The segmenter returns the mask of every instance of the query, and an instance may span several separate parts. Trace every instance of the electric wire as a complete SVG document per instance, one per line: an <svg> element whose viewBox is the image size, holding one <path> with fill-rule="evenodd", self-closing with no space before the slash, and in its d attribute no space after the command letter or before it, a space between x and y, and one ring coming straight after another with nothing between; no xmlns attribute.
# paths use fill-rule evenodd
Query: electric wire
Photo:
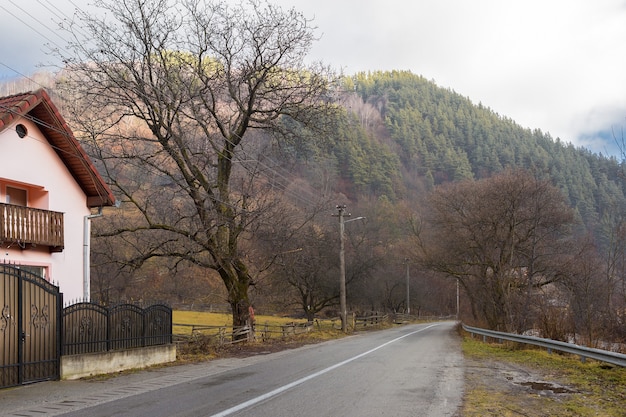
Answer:
<svg viewBox="0 0 626 417"><path fill-rule="evenodd" d="M235 159L230 160L234 162L239 162L242 167L251 175L255 175L252 169L245 164L251 161L261 165L276 176L284 179L286 183L275 181L272 185L278 189L298 200L302 203L311 208L316 206L315 202L304 197L296 192L289 190L289 179L272 168L255 158L249 159L239 159L239 155L235 154ZM55 126L49 124L29 114L20 114L12 108L0 104L0 108L15 114L38 125L40 125L68 137L68 132ZM47 141L42 141L28 134L27 137L40 142L46 144L58 152L62 152L74 156L80 156L80 161L84 164L86 164L81 155L73 154L68 151L59 148L51 144ZM230 203L225 202L219 199L213 198L218 202L227 205L234 209L238 208ZM139 164L131 160L126 163L140 169L143 167ZM259 171L262 175L271 180L272 178L266 171ZM106 156L111 157L116 157L118 156L105 150ZM92 174L92 181L96 184L96 179ZM85 165L89 173L91 174L91 169ZM103 195L99 194L100 198Z"/></svg>
<svg viewBox="0 0 626 417"><path fill-rule="evenodd" d="M67 43L67 40L60 35L57 31L52 29L47 25L35 16L23 8L13 0L8 0L9 3L33 20L63 41ZM44 35L35 28L29 23L17 16L12 12L8 10L5 7L1 6L0 7L6 10L10 14L25 24L43 37L49 42L54 43L57 47L61 48L62 47L48 37Z"/></svg>
<svg viewBox="0 0 626 417"><path fill-rule="evenodd" d="M42 143L50 147L58 153L63 153L69 156L78 157L79 160L88 173L96 191L101 199L104 200L102 193L98 184L98 180L78 150L71 152L54 145L47 140L43 141L31 135L26 134L27 137L40 143ZM21 114L13 109L4 105L0 104L0 108L17 115L22 118L30 121L35 124L60 133L65 137L69 137L69 135L65 130L57 128L58 127L49 124L29 114Z"/></svg>
<svg viewBox="0 0 626 417"><path fill-rule="evenodd" d="M0 4L0 8L18 20L38 34L53 44L58 48L63 48L59 44L52 40L41 32L27 21L23 19L18 15L14 13L8 8L7 8ZM37 19L30 14L26 12L28 16L38 21ZM43 23L42 26L47 27ZM15 6L18 7L20 6Z"/></svg>
<svg viewBox="0 0 626 417"><path fill-rule="evenodd" d="M3 62L0 61L0 65L4 66L5 67L31 82L36 85L40 86L42 88L47 88L47 87L41 84L32 78L23 74L17 70L8 65Z"/></svg>
<svg viewBox="0 0 626 417"><path fill-rule="evenodd" d="M247 158L238 161L242 167L253 176L252 168L247 165L246 162L252 161L266 169L259 171L270 180L272 185L308 206L313 207L316 205L312 198L316 197L306 189L306 191L309 196L305 198L301 193L297 193L288 189L289 183L289 179L271 167L256 158L249 159ZM46 6L41 0L36 1L62 21L69 21L69 19L62 10L57 7L48 0L44 0L50 7ZM60 49L65 49L38 30L2 6L0 6L2 8L32 29L50 43L52 43ZM15 4L13 0L8 1L28 16L40 24L51 32L55 33L61 40L68 42L63 38L30 13L22 8ZM37 85L46 88L33 79L23 74L1 61L0 64ZM46 127L55 130L64 135L68 134L64 130L58 129L54 126L46 125ZM80 13L85 13L74 1L70 0L70 2ZM31 121L37 124L45 125L43 121L37 119L31 116ZM280 178L285 181L284 183L277 180L276 177ZM239 158L238 153L233 156ZM12 110L6 107L1 106L8 110ZM91 178L94 183L96 178ZM271 177L266 170L273 175ZM230 142L226 137L225 141ZM63 151L60 148L56 151ZM114 158L115 155L108 155Z"/></svg>

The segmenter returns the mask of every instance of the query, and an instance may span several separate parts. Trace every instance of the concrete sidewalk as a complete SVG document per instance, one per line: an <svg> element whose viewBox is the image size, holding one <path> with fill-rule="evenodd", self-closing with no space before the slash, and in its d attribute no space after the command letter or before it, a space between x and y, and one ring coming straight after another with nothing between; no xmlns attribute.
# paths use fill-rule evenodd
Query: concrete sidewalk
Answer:
<svg viewBox="0 0 626 417"><path fill-rule="evenodd" d="M129 371L120 374L103 376L80 380L64 381L48 381L10 388L0 390L0 416L14 417L49 416L56 416L85 409L92 406L182 383L253 364L261 360L267 360L268 355L243 358L229 358L190 364L156 367L145 370Z"/></svg>

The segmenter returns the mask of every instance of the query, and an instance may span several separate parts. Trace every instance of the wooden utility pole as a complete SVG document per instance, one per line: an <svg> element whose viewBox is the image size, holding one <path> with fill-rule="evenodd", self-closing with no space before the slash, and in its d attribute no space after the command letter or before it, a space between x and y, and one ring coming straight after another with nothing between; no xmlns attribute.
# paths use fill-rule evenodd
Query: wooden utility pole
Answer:
<svg viewBox="0 0 626 417"><path fill-rule="evenodd" d="M340 277L339 281L340 289L340 313L343 332L347 332L347 317L346 294L346 286L345 263L345 246L344 227L345 229L344 220L344 216L351 216L345 213L346 205L336 205L338 212L340 231L340 252L339 256L340 264Z"/></svg>

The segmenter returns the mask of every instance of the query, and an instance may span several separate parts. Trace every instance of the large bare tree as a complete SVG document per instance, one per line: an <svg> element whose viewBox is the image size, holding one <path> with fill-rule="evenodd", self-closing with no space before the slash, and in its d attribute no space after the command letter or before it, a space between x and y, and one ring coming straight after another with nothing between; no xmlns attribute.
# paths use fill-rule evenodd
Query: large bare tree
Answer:
<svg viewBox="0 0 626 417"><path fill-rule="evenodd" d="M299 129L322 129L324 120L332 119L335 76L322 64L307 64L304 60L315 37L309 20L293 9L286 11L269 3L253 0L235 5L227 1L194 0L95 0L100 12L78 10L74 24L64 26L73 39L68 53L61 53L66 66L63 76L66 98L74 104L75 128L101 163L117 195L123 202L124 219L105 233L119 238L134 266L154 257L171 257L187 261L218 272L227 290L235 327L246 323L249 303L248 291L253 282L248 262L241 249L242 242L261 214L268 195L268 181L258 181L257 143L270 137L292 140Z"/></svg>
<svg viewBox="0 0 626 417"><path fill-rule="evenodd" d="M421 262L430 269L457 279L464 288L470 300L475 316L492 328L509 331L524 331L532 323L530 313L539 288L562 280L575 253L571 243L571 227L574 223L573 210L567 205L561 192L547 181L538 179L532 173L522 170L508 170L493 177L478 181L463 181L436 188L430 196L423 229L419 230L419 250Z"/></svg>

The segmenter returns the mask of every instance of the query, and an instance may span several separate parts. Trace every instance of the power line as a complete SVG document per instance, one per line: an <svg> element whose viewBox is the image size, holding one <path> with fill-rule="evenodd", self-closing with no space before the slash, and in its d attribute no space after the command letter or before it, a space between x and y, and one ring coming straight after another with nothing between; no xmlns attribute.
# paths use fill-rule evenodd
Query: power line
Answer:
<svg viewBox="0 0 626 417"><path fill-rule="evenodd" d="M49 27L43 22L23 8L13 0L8 0L13 6L21 11L35 21L40 25L45 28L50 32L57 36L59 39L67 43L67 40L62 37L58 32L54 30ZM12 15L32 29L34 30L47 40L53 43L58 47L61 47L49 38L34 28L28 23L23 20L2 6L1 7L6 10Z"/></svg>
<svg viewBox="0 0 626 417"><path fill-rule="evenodd" d="M255 158L247 159L240 159L239 155L235 154L234 157L238 159L230 159L234 162L239 162L244 169L252 175L255 175L251 168L246 165L247 162L254 162L264 167L269 171L284 180L286 182L274 181L272 186L291 196L295 199L310 207L315 207L315 202L307 198L288 189L289 179L272 168ZM4 105L0 105L0 108L18 115L34 123L55 131L65 136L69 136L66 131L49 124L40 119L28 114L20 114L13 109ZM70 152L55 146L47 141L42 141L35 137L28 135L27 137L45 144L49 146L56 151L65 153L72 156L82 156ZM127 160L127 164L131 165L138 169L143 169L142 165L131 160ZM218 202L227 205L234 209L238 208L231 204L216 198L212 198ZM116 158L118 156L105 150L105 156ZM260 170L259 172L266 176L267 179L273 180L267 172ZM93 176L92 180L95 184L96 180ZM81 162L85 164L82 158L80 158Z"/></svg>
<svg viewBox="0 0 626 417"><path fill-rule="evenodd" d="M18 15L14 13L9 9L1 5L0 4L0 8L18 20L48 41L50 42L59 48L63 48L59 45L53 41L41 32L27 21L23 19ZM29 13L25 12L28 16L42 23ZM19 6L15 5L11 0L9 0L13 5L22 10ZM42 24L42 26L47 27Z"/></svg>
<svg viewBox="0 0 626 417"><path fill-rule="evenodd" d="M0 61L0 65L4 66L5 67L19 75L25 79L29 80L30 82L43 88L47 88L47 87L41 84L32 78L23 74L17 70L6 64Z"/></svg>
<svg viewBox="0 0 626 417"><path fill-rule="evenodd" d="M296 199L310 206L315 206L314 201L310 198L315 196L307 190L305 192L310 195L307 198L300 193L296 193L288 189L289 183L289 179L271 167L256 158L246 158L239 161L242 167L252 175L254 175L252 169L247 162L253 161L259 166L264 167L258 171L267 177L271 185L291 195ZM39 3L58 18L65 21L69 20L64 12L50 2L50 0L44 0L48 5L44 4L41 0L37 0ZM9 0L14 6L21 10L27 15L60 38L64 41L68 42L63 38L30 13L17 5L13 0ZM54 44L59 48L64 49L59 45L50 39L44 34L8 10L6 11L28 26L45 39ZM1 62L0 63L4 66L41 87L45 87L33 79L28 77L11 67ZM76 3L70 0L70 2L80 13L85 13ZM33 117L33 122L42 124L42 121L36 121ZM148 99L147 95L144 92L144 99ZM74 29L80 35L80 30ZM228 137L223 139L228 143ZM238 153L233 156L239 158ZM54 129L53 125L47 128ZM5 10L7 8L0 6ZM59 133L65 134L65 131Z"/></svg>
<svg viewBox="0 0 626 417"><path fill-rule="evenodd" d="M59 147L55 146L48 141L42 141L37 138L27 134L26 137L49 146L57 152L63 153L70 156L77 156L82 165L86 168L91 180L98 195L102 199L102 195L98 186L97 185L97 181L92 171L84 159L79 153L77 149L75 153L67 151ZM58 128L28 114L20 114L11 108L0 104L0 108L1 108L17 115L36 124L61 133L64 137L69 137L68 133L64 130Z"/></svg>

